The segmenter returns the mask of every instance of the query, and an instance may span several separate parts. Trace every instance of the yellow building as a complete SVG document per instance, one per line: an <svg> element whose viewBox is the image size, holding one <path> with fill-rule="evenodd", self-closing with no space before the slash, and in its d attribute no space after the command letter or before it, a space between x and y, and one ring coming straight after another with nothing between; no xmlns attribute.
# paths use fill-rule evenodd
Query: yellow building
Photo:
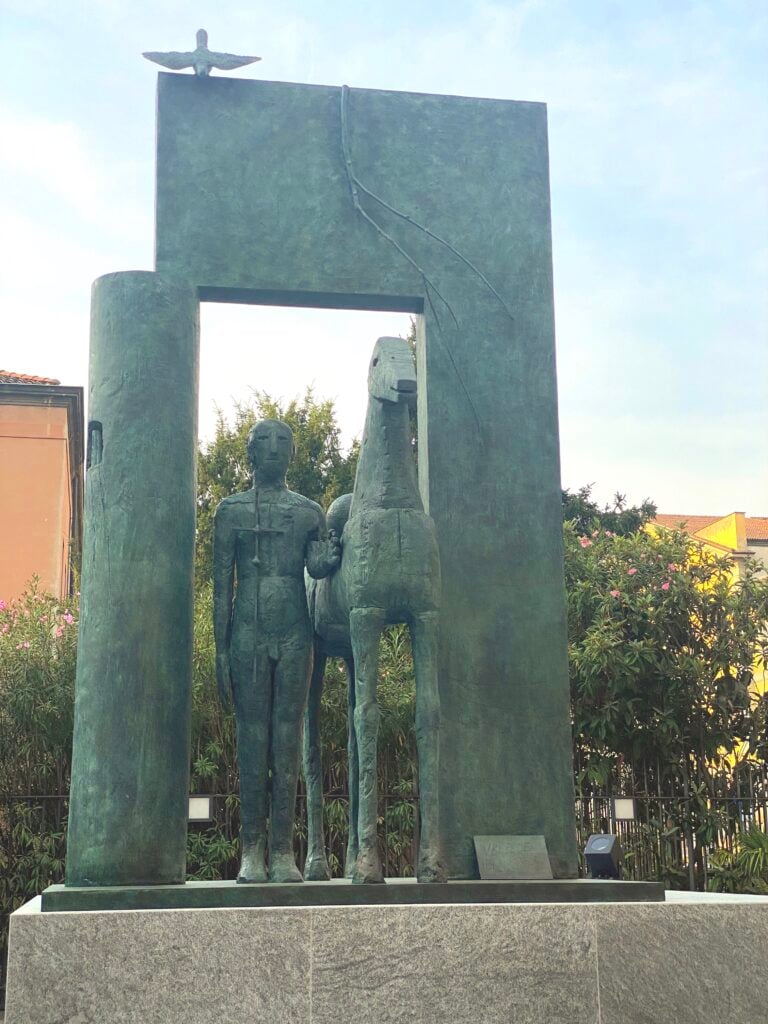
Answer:
<svg viewBox="0 0 768 1024"><path fill-rule="evenodd" d="M751 557L761 562L768 571L768 517L748 517L742 512L733 512L723 516L712 516L673 514L658 514L653 522L669 529L683 529L718 553L731 556L734 560L736 578L740 578L745 561Z"/></svg>
<svg viewBox="0 0 768 1024"><path fill-rule="evenodd" d="M750 517L741 512L733 512L723 516L712 516L673 514L658 514L652 523L670 529L683 529L717 554L730 556L734 563L733 577L738 580L742 576L747 560L754 559L762 564L768 573L768 517ZM768 694L768 673L763 667L754 673L755 693Z"/></svg>

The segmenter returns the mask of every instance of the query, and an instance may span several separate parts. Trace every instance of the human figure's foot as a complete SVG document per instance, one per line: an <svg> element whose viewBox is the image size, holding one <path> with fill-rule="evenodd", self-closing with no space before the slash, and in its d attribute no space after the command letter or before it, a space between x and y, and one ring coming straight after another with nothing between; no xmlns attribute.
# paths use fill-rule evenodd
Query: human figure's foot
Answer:
<svg viewBox="0 0 768 1024"><path fill-rule="evenodd" d="M301 883L304 879L295 862L294 856L292 852L284 853L278 853L272 852L270 858L269 881L273 883Z"/></svg>
<svg viewBox="0 0 768 1024"><path fill-rule="evenodd" d="M237 883L263 883L268 881L265 863L265 843L259 843L244 845L240 869L237 879Z"/></svg>

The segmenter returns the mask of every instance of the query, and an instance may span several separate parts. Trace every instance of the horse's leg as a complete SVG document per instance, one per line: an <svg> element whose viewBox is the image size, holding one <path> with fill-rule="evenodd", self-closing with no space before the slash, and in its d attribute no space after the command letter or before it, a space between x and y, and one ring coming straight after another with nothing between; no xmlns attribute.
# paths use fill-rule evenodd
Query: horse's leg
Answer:
<svg viewBox="0 0 768 1024"><path fill-rule="evenodd" d="M411 623L411 632L416 682L416 735L419 769L420 838L417 874L419 882L445 881L446 875L441 863L438 784L439 780L439 733L440 711L437 671L438 612L426 612L414 616Z"/></svg>
<svg viewBox="0 0 768 1024"><path fill-rule="evenodd" d="M325 849L323 815L323 779L321 753L320 720L321 699L327 659L315 637L314 658L308 701L304 716L303 743L303 768L306 790L307 826L307 856L304 871L305 880L321 881L331 879Z"/></svg>
<svg viewBox="0 0 768 1024"><path fill-rule="evenodd" d="M377 774L377 743L379 711L376 695L380 637L385 621L385 614L382 609L356 608L350 611L350 631L355 667L355 699L354 722L358 754L358 833L359 851L352 878L355 883L372 883L384 881L378 842L377 825L378 799Z"/></svg>
<svg viewBox="0 0 768 1024"><path fill-rule="evenodd" d="M354 721L355 703L355 672L354 659L350 657L345 659L348 685L348 776L349 810L348 839L345 862L345 877L352 878L359 850L358 836L359 778L358 752Z"/></svg>

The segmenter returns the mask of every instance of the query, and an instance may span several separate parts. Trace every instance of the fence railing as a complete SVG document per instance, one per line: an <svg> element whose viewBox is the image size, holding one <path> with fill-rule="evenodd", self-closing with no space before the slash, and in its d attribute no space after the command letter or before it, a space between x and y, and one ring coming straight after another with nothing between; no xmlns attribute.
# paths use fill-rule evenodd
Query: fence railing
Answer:
<svg viewBox="0 0 768 1024"><path fill-rule="evenodd" d="M624 877L636 879L659 879L676 888L706 888L710 855L716 850L734 851L738 835L753 825L768 833L768 775L764 766L759 766L727 795L702 798L621 792L634 800L634 818L614 816L612 794L597 790L575 801L578 848L582 851L591 833L611 833L619 837L625 856ZM379 833L388 876L413 875L418 845L418 800L414 794L388 793L379 798ZM19 846L8 841L13 824L12 808L22 806L27 809L26 828L30 834L64 833L69 799L66 794L0 796L0 845ZM336 874L343 874L347 840L348 794L337 791L325 795L325 834L330 863ZM236 794L210 794L212 805L211 822L190 823L190 832L205 832L214 828L228 841L236 840L239 830L239 801ZM300 790L297 802L295 844L298 863L303 866L307 850L306 796ZM237 857L235 853L222 869L223 878L237 875ZM706 811L707 827L696 828L697 815L700 820L703 806Z"/></svg>

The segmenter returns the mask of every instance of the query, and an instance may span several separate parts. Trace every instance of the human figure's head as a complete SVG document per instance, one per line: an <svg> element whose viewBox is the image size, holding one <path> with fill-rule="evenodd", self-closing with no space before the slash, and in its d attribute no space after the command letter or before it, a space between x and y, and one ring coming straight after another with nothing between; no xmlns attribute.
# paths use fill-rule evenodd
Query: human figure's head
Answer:
<svg viewBox="0 0 768 1024"><path fill-rule="evenodd" d="M248 458L253 468L255 481L260 483L283 482L294 451L293 435L289 426L281 421L270 419L266 419L254 424L249 433L247 443Z"/></svg>

